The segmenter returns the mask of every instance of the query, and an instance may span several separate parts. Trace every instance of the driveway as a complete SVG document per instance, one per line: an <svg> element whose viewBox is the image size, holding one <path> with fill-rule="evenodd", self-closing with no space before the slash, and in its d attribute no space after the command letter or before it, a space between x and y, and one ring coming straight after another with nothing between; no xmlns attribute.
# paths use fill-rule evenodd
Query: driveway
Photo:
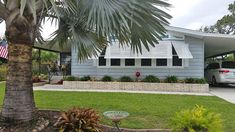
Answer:
<svg viewBox="0 0 235 132"><path fill-rule="evenodd" d="M210 89L210 93L216 96L225 100L234 104L235 104L235 86L219 86L217 87L211 87Z"/></svg>

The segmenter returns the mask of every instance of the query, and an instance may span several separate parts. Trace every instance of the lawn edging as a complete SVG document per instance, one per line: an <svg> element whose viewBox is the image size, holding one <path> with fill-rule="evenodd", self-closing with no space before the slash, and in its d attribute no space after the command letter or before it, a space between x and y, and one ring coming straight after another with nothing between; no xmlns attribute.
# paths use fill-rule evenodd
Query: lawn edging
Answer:
<svg viewBox="0 0 235 132"><path fill-rule="evenodd" d="M87 81L64 81L63 83L63 87L66 89L88 89L107 90L121 90L140 91L152 91L171 92L184 92L201 93L205 93L209 92L209 85L207 84L196 84L176 83L154 83L134 82L107 82Z"/></svg>
<svg viewBox="0 0 235 132"><path fill-rule="evenodd" d="M173 130L169 129L133 129L121 128L119 129L123 132L170 132ZM111 127L112 126L102 125L102 131L105 132L113 132L117 131L117 128Z"/></svg>

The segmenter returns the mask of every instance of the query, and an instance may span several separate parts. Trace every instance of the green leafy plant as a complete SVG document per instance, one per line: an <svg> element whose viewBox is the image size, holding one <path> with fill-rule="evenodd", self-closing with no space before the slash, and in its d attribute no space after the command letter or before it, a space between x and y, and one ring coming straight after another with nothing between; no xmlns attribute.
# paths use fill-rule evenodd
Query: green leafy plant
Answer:
<svg viewBox="0 0 235 132"><path fill-rule="evenodd" d="M186 78L185 81L187 83L192 83L199 84L203 84L207 83L205 79L201 78Z"/></svg>
<svg viewBox="0 0 235 132"><path fill-rule="evenodd" d="M89 76L83 76L85 77L81 77L80 80L81 81L90 81L91 79L91 77Z"/></svg>
<svg viewBox="0 0 235 132"><path fill-rule="evenodd" d="M177 83L178 82L178 78L175 76L168 76L165 80L166 83Z"/></svg>
<svg viewBox="0 0 235 132"><path fill-rule="evenodd" d="M133 82L133 80L128 76L122 76L120 79L121 82Z"/></svg>
<svg viewBox="0 0 235 132"><path fill-rule="evenodd" d="M62 112L60 117L59 117L57 121L54 125L55 127L60 129L60 132L101 132L100 126L99 125L100 117L97 112L92 109L80 108L74 108L70 110L69 110L66 112Z"/></svg>
<svg viewBox="0 0 235 132"><path fill-rule="evenodd" d="M208 82L203 78L201 79L197 79L196 78L195 83L200 84L206 84Z"/></svg>
<svg viewBox="0 0 235 132"><path fill-rule="evenodd" d="M153 75L149 75L147 76L141 81L146 82L150 82L155 83L153 82L158 83L160 82L160 79Z"/></svg>
<svg viewBox="0 0 235 132"><path fill-rule="evenodd" d="M75 81L79 80L79 79L73 76L69 76L64 79L66 81Z"/></svg>
<svg viewBox="0 0 235 132"><path fill-rule="evenodd" d="M217 113L210 112L207 110L202 106L195 105L197 106L191 110L187 109L176 113L176 115L171 119L172 123L173 131L180 132L221 132L223 127L222 125L222 121L220 117L220 114L215 114Z"/></svg>
<svg viewBox="0 0 235 132"><path fill-rule="evenodd" d="M112 77L110 76L105 76L100 80L104 82L109 82L113 81Z"/></svg>
<svg viewBox="0 0 235 132"><path fill-rule="evenodd" d="M186 78L185 81L185 83L195 83L196 79L194 78Z"/></svg>

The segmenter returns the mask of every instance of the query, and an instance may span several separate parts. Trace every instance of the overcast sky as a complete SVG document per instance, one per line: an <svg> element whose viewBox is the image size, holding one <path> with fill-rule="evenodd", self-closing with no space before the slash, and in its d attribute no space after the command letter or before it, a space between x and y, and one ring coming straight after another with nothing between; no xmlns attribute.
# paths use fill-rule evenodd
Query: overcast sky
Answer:
<svg viewBox="0 0 235 132"><path fill-rule="evenodd" d="M223 17L224 15L229 13L227 9L228 9L228 5L234 1L235 0L168 0L172 5L172 9L171 7L168 11L173 17L170 21L171 25L173 26L191 29L196 30L200 28L202 26L211 25L215 24L217 20ZM43 35L46 39L56 28L55 27L49 24L45 24L47 25L44 25L44 30ZM4 35L5 30L5 26L4 24L0 24L0 36Z"/></svg>

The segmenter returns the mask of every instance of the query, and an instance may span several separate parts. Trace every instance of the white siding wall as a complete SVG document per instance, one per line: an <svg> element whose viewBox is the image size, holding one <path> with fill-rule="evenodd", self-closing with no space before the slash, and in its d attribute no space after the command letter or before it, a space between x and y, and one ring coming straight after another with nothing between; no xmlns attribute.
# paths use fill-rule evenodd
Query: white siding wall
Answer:
<svg viewBox="0 0 235 132"><path fill-rule="evenodd" d="M189 44L189 48L194 58L189 60L189 66L184 68L136 68L138 67L130 68L98 68L94 65L93 60L87 60L86 62L82 63L78 63L77 59L77 55L75 51L72 50L72 75L75 76L79 76L79 77L87 75L97 77L95 78L100 78L105 75L108 75L113 77L114 78L118 78L125 75L135 78L135 73L137 70L141 72L141 77L143 77L146 75L154 75L158 77L163 79L164 78L171 75L174 75L182 79L189 77L199 78L203 78L204 76L204 44L203 40L185 36L185 42Z"/></svg>

